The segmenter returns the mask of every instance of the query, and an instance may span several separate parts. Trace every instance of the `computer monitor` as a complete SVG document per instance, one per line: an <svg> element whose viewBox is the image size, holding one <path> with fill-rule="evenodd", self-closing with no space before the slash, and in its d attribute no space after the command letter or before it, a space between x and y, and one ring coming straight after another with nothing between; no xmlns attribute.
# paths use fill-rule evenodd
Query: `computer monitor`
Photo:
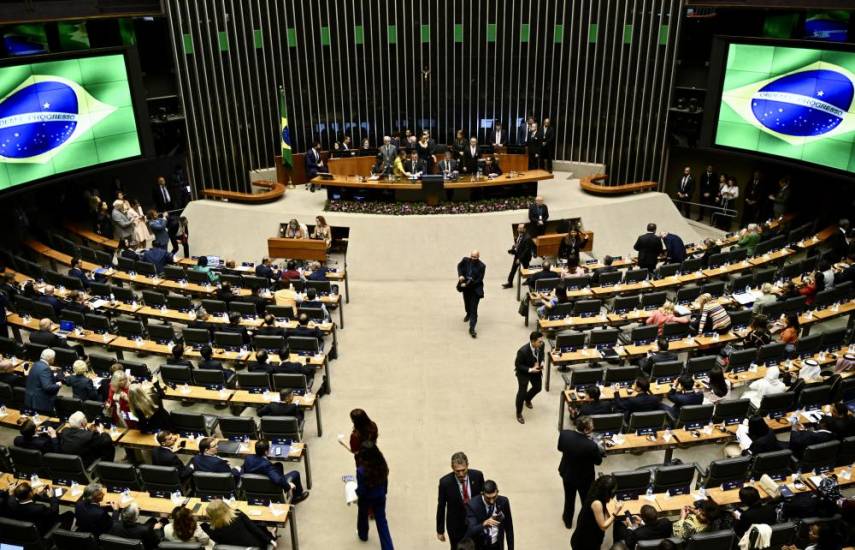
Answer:
<svg viewBox="0 0 855 550"><path fill-rule="evenodd" d="M214 331L214 344L218 347L231 350L236 350L243 346L243 339L241 334L232 332L220 332Z"/></svg>
<svg viewBox="0 0 855 550"><path fill-rule="evenodd" d="M197 328L186 328L182 330L182 335L185 344L192 347L197 350L206 345L210 345L210 334L207 329Z"/></svg>
<svg viewBox="0 0 855 550"><path fill-rule="evenodd" d="M107 317L102 315L87 313L85 316L85 320L84 327L89 330L99 333L109 333L111 329L110 323Z"/></svg>
<svg viewBox="0 0 855 550"><path fill-rule="evenodd" d="M559 350L562 353L575 351L584 347L586 335L583 332L569 331L558 332L556 339L555 349Z"/></svg>
<svg viewBox="0 0 855 550"><path fill-rule="evenodd" d="M255 318L258 316L256 304L247 302L231 302L229 305L229 312L236 312L240 314L242 318L246 319L250 319Z"/></svg>
<svg viewBox="0 0 855 550"><path fill-rule="evenodd" d="M611 328L607 329L597 329L590 331L590 343L591 347L597 347L612 346L616 345L620 330L615 328Z"/></svg>
<svg viewBox="0 0 855 550"><path fill-rule="evenodd" d="M288 349L291 353L306 354L310 355L318 353L320 350L320 344L316 338L292 336L287 338Z"/></svg>
<svg viewBox="0 0 855 550"><path fill-rule="evenodd" d="M166 297L167 304L170 309L174 309L183 312L188 312L193 309L192 301L189 297L181 295L171 294Z"/></svg>
<svg viewBox="0 0 855 550"><path fill-rule="evenodd" d="M136 319L128 319L118 318L116 321L117 330L120 335L129 338L144 337L144 332L143 327L140 321Z"/></svg>

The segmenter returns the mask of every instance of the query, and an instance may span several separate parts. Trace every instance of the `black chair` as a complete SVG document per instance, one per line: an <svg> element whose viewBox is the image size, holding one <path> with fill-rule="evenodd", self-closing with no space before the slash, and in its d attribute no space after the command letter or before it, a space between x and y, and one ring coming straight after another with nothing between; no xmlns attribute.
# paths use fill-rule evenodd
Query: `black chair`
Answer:
<svg viewBox="0 0 855 550"><path fill-rule="evenodd" d="M275 373L272 378L273 389L277 391L284 389L291 389L300 390L304 392L308 390L308 386L306 378L303 374Z"/></svg>
<svg viewBox="0 0 855 550"><path fill-rule="evenodd" d="M689 325L685 323L666 322L662 327L662 337L670 341L681 339L689 335Z"/></svg>
<svg viewBox="0 0 855 550"><path fill-rule="evenodd" d="M318 339L310 337L291 336L287 338L288 350L293 353L310 354L318 354L322 348Z"/></svg>
<svg viewBox="0 0 855 550"><path fill-rule="evenodd" d="M598 282L600 287L610 287L619 284L623 276L623 274L619 271L615 271L613 272L601 273L598 278Z"/></svg>
<svg viewBox="0 0 855 550"><path fill-rule="evenodd" d="M236 494L236 485L234 476L230 473L194 472L192 477L194 489L196 496L214 498L227 498Z"/></svg>
<svg viewBox="0 0 855 550"><path fill-rule="evenodd" d="M174 365L164 364L160 370L160 374L164 382L168 385L174 384L176 385L192 383L192 371L191 367L183 365Z"/></svg>
<svg viewBox="0 0 855 550"><path fill-rule="evenodd" d="M244 344L243 339L241 334L232 332L214 332L214 345L225 349L234 350L241 348Z"/></svg>
<svg viewBox="0 0 855 550"><path fill-rule="evenodd" d="M617 314L621 314L638 309L639 305L639 295L631 295L629 296L619 296L615 297L612 308L612 311Z"/></svg>
<svg viewBox="0 0 855 550"><path fill-rule="evenodd" d="M741 456L733 458L714 460L711 462L707 471L703 473L701 485L705 488L715 488L727 483L745 481L748 477L749 471L752 465L752 456Z"/></svg>
<svg viewBox="0 0 855 550"><path fill-rule="evenodd" d="M756 286L760 286L765 283L771 283L774 281L776 273L776 269L773 267L765 269L754 271L754 282Z"/></svg>
<svg viewBox="0 0 855 550"><path fill-rule="evenodd" d="M700 259L694 258L688 258L682 262L678 271L683 274L693 273L699 270L703 267Z"/></svg>
<svg viewBox="0 0 855 550"><path fill-rule="evenodd" d="M244 390L263 389L270 389L271 385L270 376L264 372L239 372L236 374L237 378L237 383L240 388Z"/></svg>
<svg viewBox="0 0 855 550"><path fill-rule="evenodd" d="M736 330L743 329L749 326L754 314L751 309L743 309L741 310L733 311L729 312L732 329Z"/></svg>
<svg viewBox="0 0 855 550"><path fill-rule="evenodd" d="M630 415L627 428L628 432L641 431L652 431L661 429L665 425L666 417L665 411L649 411L647 412L635 412Z"/></svg>
<svg viewBox="0 0 855 550"><path fill-rule="evenodd" d="M241 477L241 487L248 501L261 501L267 503L272 502L283 503L287 501L285 493L282 487L273 483L267 476L252 474L243 474Z"/></svg>
<svg viewBox="0 0 855 550"><path fill-rule="evenodd" d="M86 469L80 456L57 453L46 453L44 456L44 462L48 470L49 477L53 480L60 480L75 481L82 485L87 485L90 481L90 476Z"/></svg>
<svg viewBox="0 0 855 550"><path fill-rule="evenodd" d="M604 329L597 329L591 330L589 339L590 343L590 347L594 348L611 347L617 345L620 332L620 330L616 328L608 328Z"/></svg>
<svg viewBox="0 0 855 550"><path fill-rule="evenodd" d="M750 399L730 399L722 400L715 404L713 419L713 423L739 423L747 416L751 406Z"/></svg>
<svg viewBox="0 0 855 550"><path fill-rule="evenodd" d="M136 319L128 319L118 318L116 321L117 330L120 336L132 339L145 337L145 330L140 320Z"/></svg>
<svg viewBox="0 0 855 550"><path fill-rule="evenodd" d="M716 365L717 357L713 355L706 355L708 356L693 357L688 359L686 363L686 372L692 376L701 375L707 373Z"/></svg>
<svg viewBox="0 0 855 550"><path fill-rule="evenodd" d="M284 306L268 305L264 308L266 313L274 316L278 320L285 320L292 319L294 316L293 308L290 306Z"/></svg>
<svg viewBox="0 0 855 550"><path fill-rule="evenodd" d="M218 418L214 416L173 411L171 415L173 426L178 433L185 433L202 434L209 436L212 434L217 424Z"/></svg>
<svg viewBox="0 0 855 550"><path fill-rule="evenodd" d="M793 410L795 402L795 393L788 391L763 395L760 405L756 413L761 416L778 416L789 411Z"/></svg>
<svg viewBox="0 0 855 550"><path fill-rule="evenodd" d="M841 328L836 329L823 333L822 346L823 349L832 351L840 347L845 343L847 330L845 326Z"/></svg>
<svg viewBox="0 0 855 550"><path fill-rule="evenodd" d="M46 550L51 547L49 543L42 538L35 524L30 522L20 521L10 519L0 516L0 543L4 543L3 546L10 545L12 550L16 547L21 547L25 550Z"/></svg>
<svg viewBox="0 0 855 550"><path fill-rule="evenodd" d="M793 470L793 459L791 449L782 450L756 454L754 458L752 469L751 477L758 481L764 475L768 475L774 479L782 479L790 475Z"/></svg>
<svg viewBox="0 0 855 550"><path fill-rule="evenodd" d="M260 421L260 428L264 438L274 441L285 440L302 441L302 430L300 421L295 417L285 416L279 417L262 417Z"/></svg>
<svg viewBox="0 0 855 550"><path fill-rule="evenodd" d="M67 309L63 309L60 314L60 321L70 321L74 323L76 327L83 327L85 322L85 315L84 313Z"/></svg>
<svg viewBox="0 0 855 550"><path fill-rule="evenodd" d="M82 400L64 396L57 396L54 404L57 417L61 420L66 420L76 411L82 410L83 406Z"/></svg>
<svg viewBox="0 0 855 550"><path fill-rule="evenodd" d="M135 271L135 260L121 256L117 256L117 266L119 270L124 271L129 273Z"/></svg>
<svg viewBox="0 0 855 550"><path fill-rule="evenodd" d="M593 423L593 432L597 433L614 434L620 433L622 431L624 416L622 413L610 413L612 414L591 415L590 417Z"/></svg>
<svg viewBox="0 0 855 550"><path fill-rule="evenodd" d="M146 364L138 361L134 361L123 359L116 361L122 365L123 369L130 372L130 374L133 378L150 380L152 375L151 372Z"/></svg>
<svg viewBox="0 0 855 550"><path fill-rule="evenodd" d="M747 259L747 248L734 248L729 251L728 256L728 263L733 264L740 262Z"/></svg>
<svg viewBox="0 0 855 550"><path fill-rule="evenodd" d="M211 299L201 299L201 305L209 314L216 315L220 315L228 313L228 306L224 301Z"/></svg>
<svg viewBox="0 0 855 550"><path fill-rule="evenodd" d="M99 538L99 550L145 550L141 540L131 539L106 534L102 534Z"/></svg>
<svg viewBox="0 0 855 550"><path fill-rule="evenodd" d="M262 277L258 277L251 275L243 275L242 279L244 287L249 289L256 290L269 288L271 282L266 278Z"/></svg>
<svg viewBox="0 0 855 550"><path fill-rule="evenodd" d="M159 292L148 290L144 290L141 292L143 301L147 306L155 308L160 308L166 306L166 296Z"/></svg>
<svg viewBox="0 0 855 550"><path fill-rule="evenodd" d="M171 324L156 324L150 323L148 326L148 330L149 338L160 344L166 344L170 342L174 342L176 339L174 328Z"/></svg>
<svg viewBox="0 0 855 550"><path fill-rule="evenodd" d="M111 332L112 328L109 319L105 316L97 314L87 313L85 316L84 328L92 331L96 333L103 334Z"/></svg>
<svg viewBox="0 0 855 550"><path fill-rule="evenodd" d="M554 349L559 350L561 353L575 351L584 347L586 335L582 332L572 331L561 331L556 336Z"/></svg>
<svg viewBox="0 0 855 550"><path fill-rule="evenodd" d="M185 328L182 332L182 337L185 345L193 348L198 349L207 345L210 345L210 333L207 329L197 328Z"/></svg>
<svg viewBox="0 0 855 550"><path fill-rule="evenodd" d="M770 549L776 550L786 545L790 545L794 542L797 532L797 525L794 523L785 523L781 524L771 525L772 531L769 544ZM756 542L757 529L753 527L750 536L750 540ZM757 548L753 543L749 548Z"/></svg>
<svg viewBox="0 0 855 550"><path fill-rule="evenodd" d="M742 275L735 278L730 281L730 288L733 293L739 293L743 292L747 288L753 286L754 282L754 278L753 274L748 274L746 275Z"/></svg>
<svg viewBox="0 0 855 550"><path fill-rule="evenodd" d="M605 369L604 380L605 385L619 384L624 385L631 385L640 374L640 370L638 366L629 365L631 366L612 367L608 367Z"/></svg>
<svg viewBox="0 0 855 550"><path fill-rule="evenodd" d="M855 462L855 436L851 436L841 440L841 444L838 451L837 464L839 466L849 465Z"/></svg>
<svg viewBox="0 0 855 550"><path fill-rule="evenodd" d="M765 364L768 366L774 366L786 358L786 344L782 343L773 342L762 346L757 351L757 364Z"/></svg>
<svg viewBox="0 0 855 550"><path fill-rule="evenodd" d="M630 333L629 340L633 345L645 345L654 342L658 336L658 327L655 325L640 325L633 328Z"/></svg>
<svg viewBox="0 0 855 550"><path fill-rule="evenodd" d="M110 288L111 293L118 301L126 303L130 303L137 300L132 290L128 288L111 285Z"/></svg>
<svg viewBox="0 0 855 550"><path fill-rule="evenodd" d="M656 278L660 279L672 276L677 274L681 264L673 263L669 264L663 264L658 267L655 272Z"/></svg>
<svg viewBox="0 0 855 550"><path fill-rule="evenodd" d="M205 286L211 286L211 281L208 272L192 270L191 268L190 270L185 271L188 282L198 285Z"/></svg>
<svg viewBox="0 0 855 550"><path fill-rule="evenodd" d="M146 491L162 494L170 494L176 492L182 492L183 489L177 468L171 467L147 465L144 464L139 466L139 474L142 484Z"/></svg>
<svg viewBox="0 0 855 550"><path fill-rule="evenodd" d="M163 541L158 544L158 550L204 550L206 546L196 543L179 543L169 542Z"/></svg>
<svg viewBox="0 0 855 550"><path fill-rule="evenodd" d="M806 387L798 395L796 408L805 409L817 408L825 404L830 403L832 394L832 387L826 384L816 386Z"/></svg>
<svg viewBox="0 0 855 550"><path fill-rule="evenodd" d="M672 466L662 466L655 469L653 477L653 493L672 492L687 492L691 485L695 475L696 469L695 464L683 464Z"/></svg>
<svg viewBox="0 0 855 550"><path fill-rule="evenodd" d="M667 293L663 291L659 292L654 292L641 295L641 308L647 310L653 310L663 305L667 298Z"/></svg>
<svg viewBox="0 0 855 550"><path fill-rule="evenodd" d="M714 282L705 284L700 287L701 294L708 293L715 297L719 297L723 295L725 291L725 281Z"/></svg>
<svg viewBox="0 0 855 550"><path fill-rule="evenodd" d="M709 255L707 262L707 267L710 269L714 269L719 267L727 263L729 257L729 253L724 252Z"/></svg>
<svg viewBox="0 0 855 550"><path fill-rule="evenodd" d="M578 300L573 305L571 315L579 317L591 317L599 315L602 305L602 300Z"/></svg>
<svg viewBox="0 0 855 550"><path fill-rule="evenodd" d="M624 275L624 283L629 284L641 282L646 280L649 276L649 272L645 267L640 269L631 269L626 271Z"/></svg>
<svg viewBox="0 0 855 550"><path fill-rule="evenodd" d="M711 404L701 404L699 405L685 405L680 408L675 424L679 428L684 427L689 429L696 428L707 425L711 422L715 407Z"/></svg>
<svg viewBox="0 0 855 550"><path fill-rule="evenodd" d="M251 417L239 417L233 416L225 417L219 417L219 428L223 436L228 439L242 439L245 437L254 440L258 439L258 428L255 419Z"/></svg>
<svg viewBox="0 0 855 550"><path fill-rule="evenodd" d="M230 380L227 380L226 375L226 371L217 369L193 369L191 372L194 384L196 385L214 389L220 389L229 385Z"/></svg>
<svg viewBox="0 0 855 550"><path fill-rule="evenodd" d="M689 540L685 546L684 550L716 550L729 549L733 547L735 536L734 530L729 530L695 533Z"/></svg>
<svg viewBox="0 0 855 550"><path fill-rule="evenodd" d="M29 360L34 362L39 360L42 352L47 349L47 346L42 345L29 342L24 346L24 352L25 358Z"/></svg>
<svg viewBox="0 0 855 550"><path fill-rule="evenodd" d="M809 358L820 350L823 336L822 334L815 334L801 337L796 343L795 352L795 356L799 358Z"/></svg>
<svg viewBox="0 0 855 550"><path fill-rule="evenodd" d="M543 279L539 279L535 281L535 291L539 293L549 293L556 289L559 284L561 280L557 277L552 277Z"/></svg>
<svg viewBox="0 0 855 550"><path fill-rule="evenodd" d="M654 363L651 368L650 376L651 380L660 381L671 381L678 377L682 374L684 366L682 362L678 360L666 361Z"/></svg>
<svg viewBox="0 0 855 550"><path fill-rule="evenodd" d="M47 477L48 470L42 455L39 451L12 446L9 450L10 457L16 473L20 475L25 475L28 477L34 474L40 476Z"/></svg>
<svg viewBox="0 0 855 550"><path fill-rule="evenodd" d="M175 294L169 294L166 299L168 307L171 309L177 310L181 312L188 312L193 309L193 305L191 300L189 297Z"/></svg>
<svg viewBox="0 0 855 550"><path fill-rule="evenodd" d="M728 371L735 372L746 371L750 366L750 365L756 361L757 353L757 348L746 348L732 352L729 359Z"/></svg>
<svg viewBox="0 0 855 550"><path fill-rule="evenodd" d="M252 339L252 346L256 351L263 350L273 353L278 353L284 346L285 340L283 336L271 335L255 335Z"/></svg>
<svg viewBox="0 0 855 550"><path fill-rule="evenodd" d="M92 533L70 531L62 529L56 529L52 532L51 539L55 546L56 550L98 550L97 540Z"/></svg>
<svg viewBox="0 0 855 550"><path fill-rule="evenodd" d="M835 466L840 445L840 441L833 440L808 446L805 449L801 460L799 461L794 458L793 460L795 468L803 472L809 472L813 470L831 468Z"/></svg>
<svg viewBox="0 0 855 550"><path fill-rule="evenodd" d="M185 271L183 267L179 265L164 265L163 275L165 279L172 281L179 281L186 280L186 275Z"/></svg>
<svg viewBox="0 0 855 550"><path fill-rule="evenodd" d="M589 368L587 369L572 369L569 375L570 386L577 389L586 387L590 385L595 385L603 382L604 369L600 368Z"/></svg>
<svg viewBox="0 0 855 550"><path fill-rule="evenodd" d="M133 465L129 464L102 461L97 463L95 469L99 481L112 492L120 492L125 488L136 491L142 490L142 485L139 479L137 471Z"/></svg>
<svg viewBox="0 0 855 550"><path fill-rule="evenodd" d="M231 302L229 305L229 312L236 312L240 314L243 319L253 319L258 317L258 312L256 304L247 302Z"/></svg>
<svg viewBox="0 0 855 550"><path fill-rule="evenodd" d="M701 288L696 286L690 287L685 287L677 289L676 298L676 302L679 304L690 304L700 296L701 292Z"/></svg>
<svg viewBox="0 0 855 550"><path fill-rule="evenodd" d="M89 290L90 295L95 296L101 298L109 298L110 294L110 285L105 283L91 282Z"/></svg>
<svg viewBox="0 0 855 550"><path fill-rule="evenodd" d="M652 474L649 469L644 469L640 470L636 470L617 472L611 472L617 482L616 493L618 500L626 500L633 499L644 493L650 485Z"/></svg>

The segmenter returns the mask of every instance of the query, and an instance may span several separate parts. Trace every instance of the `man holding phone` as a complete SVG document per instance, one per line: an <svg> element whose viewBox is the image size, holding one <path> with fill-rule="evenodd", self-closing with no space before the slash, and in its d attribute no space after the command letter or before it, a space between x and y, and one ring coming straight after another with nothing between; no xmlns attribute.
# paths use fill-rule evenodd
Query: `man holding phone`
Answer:
<svg viewBox="0 0 855 550"><path fill-rule="evenodd" d="M45 484L38 490L34 490L29 482L22 480L13 490L8 502L8 513L10 518L22 521L31 522L35 524L40 534L44 535L59 522L65 530L70 529L74 519L74 514L70 512L59 513L59 505L57 496L49 485ZM36 502L36 498L46 500L48 504Z"/></svg>
<svg viewBox="0 0 855 550"><path fill-rule="evenodd" d="M467 529L466 536L475 541L476 547L480 550L504 550L507 539L507 550L514 550L514 537L512 516L508 497L500 496L495 480L486 480L484 486L482 494L475 498L471 499L467 505Z"/></svg>
<svg viewBox="0 0 855 550"><path fill-rule="evenodd" d="M542 333L535 331L530 334L529 342L521 347L516 354L515 365L515 372L518 382L518 389L515 402L517 421L521 424L525 423L522 412L523 403L529 409L533 408L532 399L541 391L542 385L543 361L543 348L544 342Z"/></svg>
<svg viewBox="0 0 855 550"><path fill-rule="evenodd" d="M272 463L267 457L271 444L265 440L258 440L255 444L255 454L246 457L241 474L256 474L266 476L275 484L292 493L290 503L295 505L309 497L309 491L303 489L300 474L296 469L285 474L282 462ZM276 456L282 456L280 451ZM282 447L277 447L278 452Z"/></svg>

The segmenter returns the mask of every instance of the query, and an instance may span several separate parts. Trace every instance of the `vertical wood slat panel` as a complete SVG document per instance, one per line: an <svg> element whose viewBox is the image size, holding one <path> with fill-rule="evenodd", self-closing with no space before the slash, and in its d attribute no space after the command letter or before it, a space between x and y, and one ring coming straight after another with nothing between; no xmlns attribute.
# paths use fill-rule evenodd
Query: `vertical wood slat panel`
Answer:
<svg viewBox="0 0 855 550"><path fill-rule="evenodd" d="M480 128L481 119L500 120L513 142L517 139L517 119L533 113L540 119L549 115L557 132L556 158L606 163L614 179L655 179L660 178L683 0L564 0L553 2L454 0L425 4L409 0L367 1L257 0L166 0L178 83L187 124L188 173L195 186L248 191L247 172L270 165L279 148L279 85L284 86L294 151L304 151L312 138L321 137L326 147L351 124L356 147L366 122L370 141L377 145L401 123L417 132L421 120L429 121L438 142L451 142L456 128L485 139L489 130ZM633 24L632 44L624 44L624 24ZM554 41L555 24L564 24L563 41ZM463 24L463 43L455 42L455 24ZM496 25L496 42L488 42L488 23ZM354 26L362 26L363 44L355 44ZM389 43L388 26L397 27L397 44ZM228 36L228 51L220 51L220 31ZM329 27L330 45L322 44L321 27ZM183 52L184 35L192 39L193 53ZM429 25L429 41L421 43L421 25ZM668 42L658 42L662 25L668 25ZM530 25L527 42L520 35L522 23ZM296 29L296 48L289 44L289 29ZM588 35L593 24L597 25L596 39Z"/></svg>

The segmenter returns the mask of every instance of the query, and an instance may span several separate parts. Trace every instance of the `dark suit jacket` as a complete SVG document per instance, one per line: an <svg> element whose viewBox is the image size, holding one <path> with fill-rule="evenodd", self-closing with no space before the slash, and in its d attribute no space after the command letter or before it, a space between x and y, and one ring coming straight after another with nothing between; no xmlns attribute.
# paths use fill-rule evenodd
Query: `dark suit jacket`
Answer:
<svg viewBox="0 0 855 550"><path fill-rule="evenodd" d="M21 503L13 496L9 498L8 505L9 518L21 521L31 522L35 524L40 534L44 535L50 530L57 521L59 515L58 511L59 507L57 498L50 498L49 503L32 502Z"/></svg>
<svg viewBox="0 0 855 550"><path fill-rule="evenodd" d="M713 202L718 191L718 174L703 172L700 176L700 185L699 190L701 202ZM705 198L702 196L706 192L709 196Z"/></svg>
<svg viewBox="0 0 855 550"><path fill-rule="evenodd" d="M443 174L452 172L459 171L459 164L457 160L451 159L449 162L444 159L439 161L438 166L439 172Z"/></svg>
<svg viewBox="0 0 855 550"><path fill-rule="evenodd" d="M95 460L113 449L113 442L109 435L105 433L99 433L83 429L67 427L59 433L59 444L60 452L80 456L84 463L87 467L92 464Z"/></svg>
<svg viewBox="0 0 855 550"><path fill-rule="evenodd" d="M520 262L524 267L528 266L534 254L534 242L528 234L529 233L525 233L520 236L518 235L511 250L514 254L514 258Z"/></svg>
<svg viewBox="0 0 855 550"><path fill-rule="evenodd" d="M656 522L652 525L642 525L633 530L627 529L625 539L628 548L634 548L639 541L667 538L672 535L672 523L666 518L658 518Z"/></svg>
<svg viewBox="0 0 855 550"><path fill-rule="evenodd" d="M99 504L85 502L81 500L76 503L75 508L75 514L77 530L81 532L88 532L93 533L96 537L102 534L109 532L112 527L114 521L118 519L118 510L111 512L110 508L100 506Z"/></svg>
<svg viewBox="0 0 855 550"><path fill-rule="evenodd" d="M75 398L83 400L87 400L100 401L100 397L91 379L82 375L67 376L64 382L72 388L73 396Z"/></svg>
<svg viewBox="0 0 855 550"><path fill-rule="evenodd" d="M748 450L749 454L755 455L762 453L782 450L782 446L775 436L774 432L771 431L763 437L755 438Z"/></svg>
<svg viewBox="0 0 855 550"><path fill-rule="evenodd" d="M199 362L198 367L199 369L212 370L225 370L223 364L218 360L212 359L210 360L203 360Z"/></svg>
<svg viewBox="0 0 855 550"><path fill-rule="evenodd" d="M639 236L634 246L634 250L638 251L638 267L647 268L653 270L657 264L659 255L663 249L662 241L655 233L649 232Z"/></svg>
<svg viewBox="0 0 855 550"><path fill-rule="evenodd" d="M463 277L468 280L465 292L474 293L478 296L483 298L484 294L483 285L483 281L485 274L486 267L484 263L479 260L475 261L468 257L464 257L457 265L457 272L459 277Z"/></svg>
<svg viewBox="0 0 855 550"><path fill-rule="evenodd" d="M308 180L316 176L322 167L319 164L321 161L320 153L315 151L314 149L311 149L306 152L305 157L306 176Z"/></svg>
<svg viewBox="0 0 855 550"><path fill-rule="evenodd" d="M236 479L240 476L239 470L231 467L227 461L217 456L205 455L200 455L193 456L191 463L197 472L226 473L232 473Z"/></svg>
<svg viewBox="0 0 855 550"><path fill-rule="evenodd" d="M832 431L836 434L837 438L841 439L855 435L855 417L848 416L844 418L836 417L832 419Z"/></svg>
<svg viewBox="0 0 855 550"><path fill-rule="evenodd" d="M677 417L681 408L686 405L699 405L703 403L703 393L694 391L688 392L677 392L673 389L668 393L668 398L673 404L672 410L675 418Z"/></svg>
<svg viewBox="0 0 855 550"><path fill-rule="evenodd" d="M579 407L579 414L587 416L598 414L607 414L612 413L614 409L613 404L609 401L598 401L596 402L587 403Z"/></svg>
<svg viewBox="0 0 855 550"><path fill-rule="evenodd" d="M842 231L839 228L828 238L827 243L830 248L830 252L831 256L829 260L838 261L847 256L849 250L849 246Z"/></svg>
<svg viewBox="0 0 855 550"><path fill-rule="evenodd" d="M741 512L740 518L734 522L733 528L738 537L742 537L747 530L754 524L764 524L773 525L777 523L777 517L774 505L768 503L766 504L760 503Z"/></svg>
<svg viewBox="0 0 855 550"><path fill-rule="evenodd" d="M171 209L174 199L171 192L167 189L169 196L169 201L164 198L162 189L159 184L155 184L152 190L152 200L158 212L163 212Z"/></svg>
<svg viewBox="0 0 855 550"><path fill-rule="evenodd" d="M254 331L254 335L271 336L281 336L284 338L286 334L286 329L282 327L272 326L261 326Z"/></svg>
<svg viewBox="0 0 855 550"><path fill-rule="evenodd" d="M266 278L272 280L275 278L275 274L273 270L269 265L260 264L255 266L255 276Z"/></svg>
<svg viewBox="0 0 855 550"><path fill-rule="evenodd" d="M3 383L8 384L13 387L24 387L26 384L26 379L23 375L13 372L8 373L0 373L0 382Z"/></svg>
<svg viewBox="0 0 855 550"><path fill-rule="evenodd" d="M789 449L793 451L793 455L800 460L806 448L811 445L822 443L836 439L833 432L822 430L813 430L795 431L790 432Z"/></svg>
<svg viewBox="0 0 855 550"><path fill-rule="evenodd" d="M543 127L538 130L541 146L541 152L544 158L549 159L553 157L555 137L555 129L551 127Z"/></svg>
<svg viewBox="0 0 855 550"><path fill-rule="evenodd" d="M533 274L526 279L526 283L532 291L536 288L536 281L544 279L559 279L559 274L550 270L542 270Z"/></svg>
<svg viewBox="0 0 855 550"><path fill-rule="evenodd" d="M677 186L677 191L688 195L688 200L692 199L694 187L694 177L690 175L686 176L685 175L681 175L678 181ZM686 181L685 186L683 185L684 177Z"/></svg>
<svg viewBox="0 0 855 550"><path fill-rule="evenodd" d="M468 173L476 173L478 168L478 161L479 155L477 147L476 148L474 156L471 151L470 145L467 144L462 151L462 171Z"/></svg>
<svg viewBox="0 0 855 550"><path fill-rule="evenodd" d="M174 467L178 470L179 476L182 480L189 479L192 475L194 469L186 465L181 460L171 449L164 447L158 447L153 449L152 450L152 464L156 466Z"/></svg>
<svg viewBox="0 0 855 550"><path fill-rule="evenodd" d="M602 465L603 453L601 448L587 436L574 430L562 430L559 435L557 446L558 451L563 454L558 469L561 476L565 478L572 478L578 486L586 486L593 482L595 474L595 465Z"/></svg>
<svg viewBox="0 0 855 550"><path fill-rule="evenodd" d="M506 145L508 138L508 130L503 128L500 134L498 141L498 145ZM490 133L488 141L489 145L497 145L496 132L494 128Z"/></svg>
<svg viewBox="0 0 855 550"><path fill-rule="evenodd" d="M141 541L145 550L152 550L156 548L160 542L160 537L154 530L152 525L132 522L115 521L108 534L124 538Z"/></svg>
<svg viewBox="0 0 855 550"><path fill-rule="evenodd" d="M624 412L627 419L633 412L644 412L661 410L661 401L659 397L649 394L641 394L635 395L627 399L615 398L615 405L617 409Z"/></svg>
<svg viewBox="0 0 855 550"><path fill-rule="evenodd" d="M486 535L485 530L482 525L485 520L488 519L488 510L482 496L471 499L467 506L467 514L466 518L467 528L466 536L475 540L479 548L484 544ZM514 539L513 524L510 505L507 497L499 495L495 504L496 512L502 512L505 516L498 529L498 538L499 548L504 548L504 542L507 541L507 546L508 550L514 550Z"/></svg>
<svg viewBox="0 0 855 550"><path fill-rule="evenodd" d="M43 434L38 434L29 440L25 440L23 435L16 436L14 440L14 446L26 449L36 450L43 454L49 452L57 452L58 441Z"/></svg>
<svg viewBox="0 0 855 550"><path fill-rule="evenodd" d="M544 348L537 350L537 355L532 351L532 347L529 343L525 343L522 347L518 349L515 360L515 374L518 376L542 376L542 373L530 373L529 370L538 364L543 365L545 361L545 352Z"/></svg>
<svg viewBox="0 0 855 550"><path fill-rule="evenodd" d="M682 239L677 234L668 233L663 239L666 255L666 263L682 263L686 256L686 248Z"/></svg>
<svg viewBox="0 0 855 550"><path fill-rule="evenodd" d="M531 225L536 226L539 218L542 216L542 220L545 225L549 218L549 213L547 205L545 204L538 206L537 204L533 204L529 206L528 213L528 218Z"/></svg>
<svg viewBox="0 0 855 550"><path fill-rule="evenodd" d="M436 533L448 532L451 538L462 539L466 533L466 504L464 504L457 480L453 472L442 476L439 481L436 520ZM479 495L483 489L484 477L481 471L469 469L468 473L470 492L470 501Z"/></svg>
<svg viewBox="0 0 855 550"><path fill-rule="evenodd" d="M60 388L53 373L48 365L41 361L36 361L32 366L27 376L26 389L25 406L42 412L52 412L54 408L54 404L56 396Z"/></svg>
<svg viewBox="0 0 855 550"><path fill-rule="evenodd" d="M271 402L259 408L257 411L258 417L273 416L292 416L302 419L304 415L299 406L292 403Z"/></svg>
<svg viewBox="0 0 855 550"><path fill-rule="evenodd" d="M307 378L307 384L311 385L317 370L313 367L300 363L289 361L283 361L276 365L272 365L270 372L273 374L301 374Z"/></svg>
<svg viewBox="0 0 855 550"><path fill-rule="evenodd" d="M409 174L414 174L426 171L426 165L424 161L418 158L416 161L411 160L407 160L403 163L405 171L411 173Z"/></svg>
<svg viewBox="0 0 855 550"><path fill-rule="evenodd" d="M52 348L66 348L68 347L65 339L60 336L49 331L38 330L32 332L30 335L30 342L36 344L46 346Z"/></svg>
<svg viewBox="0 0 855 550"><path fill-rule="evenodd" d="M88 288L90 284L90 280L86 276L83 270L79 268L73 268L69 270L68 275L75 278L79 279L85 288Z"/></svg>
<svg viewBox="0 0 855 550"><path fill-rule="evenodd" d="M649 376L653 365L657 363L677 360L678 356L674 353L669 351L656 351L651 355L641 359L639 363L641 370Z"/></svg>
<svg viewBox="0 0 855 550"><path fill-rule="evenodd" d="M256 474L266 476L270 481L279 486L286 489L290 489L289 482L280 470L276 468L268 458L254 455L250 455L245 458L245 461L241 470L243 474Z"/></svg>
<svg viewBox="0 0 855 550"><path fill-rule="evenodd" d="M591 283L591 287L599 286L600 282L600 275L607 273L610 273L618 271L618 267L611 265L603 266L594 270L592 274Z"/></svg>
<svg viewBox="0 0 855 550"><path fill-rule="evenodd" d="M236 511L235 515L235 519L231 524L217 529L211 528L208 524L204 524L203 528L214 542L221 545L230 545L246 547L267 548L273 537L268 531L251 520L242 511Z"/></svg>

